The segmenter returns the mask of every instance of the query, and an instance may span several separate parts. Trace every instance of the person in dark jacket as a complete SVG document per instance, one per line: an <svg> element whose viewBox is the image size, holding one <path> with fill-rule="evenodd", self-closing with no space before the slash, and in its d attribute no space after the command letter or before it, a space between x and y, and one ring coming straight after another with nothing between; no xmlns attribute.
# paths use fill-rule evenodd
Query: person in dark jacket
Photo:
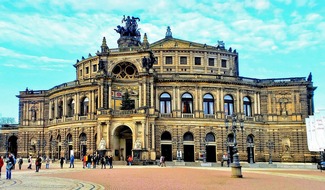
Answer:
<svg viewBox="0 0 325 190"><path fill-rule="evenodd" d="M114 168L113 167L112 160L113 162L113 157L111 156L109 156L109 161L110 169Z"/></svg>
<svg viewBox="0 0 325 190"><path fill-rule="evenodd" d="M65 159L63 156L60 158L60 162L61 170L63 168L63 164Z"/></svg>
<svg viewBox="0 0 325 190"><path fill-rule="evenodd" d="M40 156L38 156L35 161L36 171L37 172L39 172L39 168L40 170L42 160L41 160Z"/></svg>

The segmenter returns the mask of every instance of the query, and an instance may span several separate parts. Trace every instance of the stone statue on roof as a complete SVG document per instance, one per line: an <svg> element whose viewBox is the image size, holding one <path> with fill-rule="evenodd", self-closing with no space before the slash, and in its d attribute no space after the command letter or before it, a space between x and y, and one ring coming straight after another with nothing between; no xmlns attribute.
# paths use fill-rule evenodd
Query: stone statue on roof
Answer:
<svg viewBox="0 0 325 190"><path fill-rule="evenodd" d="M122 36L134 36L138 38L139 38L140 35L141 37L137 22L141 20L137 17L133 17L127 16L126 18L124 14L122 21L122 23L125 23L125 26L121 26L119 25L118 24L117 29L113 29Z"/></svg>
<svg viewBox="0 0 325 190"><path fill-rule="evenodd" d="M120 38L118 42L119 46L120 47L139 46L141 43L141 36L140 31L139 31L137 22L141 20L137 17L133 17L127 16L126 18L124 14L122 21L122 23L125 23L125 26L121 26L119 25L118 24L117 29L114 29L116 32L120 34Z"/></svg>

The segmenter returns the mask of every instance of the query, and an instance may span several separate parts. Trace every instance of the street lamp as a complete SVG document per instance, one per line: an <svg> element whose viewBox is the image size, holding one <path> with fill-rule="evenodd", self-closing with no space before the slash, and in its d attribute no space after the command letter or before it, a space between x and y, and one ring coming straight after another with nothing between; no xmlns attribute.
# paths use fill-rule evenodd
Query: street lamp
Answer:
<svg viewBox="0 0 325 190"><path fill-rule="evenodd" d="M241 167L240 165L238 152L237 145L237 140L236 138L238 129L237 125L238 125L237 121L237 117L234 113L231 117L231 126L230 131L233 133L234 137L233 155L233 162L231 167L232 169L232 177L237 178L242 178ZM239 121L239 125L242 132L244 127L243 125L243 121L241 118ZM228 132L229 124L229 120L227 119L225 121L226 129Z"/></svg>
<svg viewBox="0 0 325 190"><path fill-rule="evenodd" d="M266 145L269 149L269 164L272 164L272 151L274 147L274 142L273 142L270 140L269 139L267 143L266 141Z"/></svg>

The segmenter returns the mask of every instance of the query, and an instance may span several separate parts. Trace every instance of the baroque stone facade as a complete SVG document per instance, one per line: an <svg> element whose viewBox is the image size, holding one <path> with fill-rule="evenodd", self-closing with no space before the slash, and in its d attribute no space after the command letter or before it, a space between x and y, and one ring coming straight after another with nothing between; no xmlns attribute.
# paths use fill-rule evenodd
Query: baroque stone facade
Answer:
<svg viewBox="0 0 325 190"><path fill-rule="evenodd" d="M268 161L270 151L274 161L304 162L312 159L312 154L308 150L304 119L313 113L313 94L315 89L311 77L260 79L239 76L238 51L226 48L220 40L217 47L174 38L169 27L164 38L149 45L146 33L142 42L138 42L139 32L134 38L121 35L116 49L109 49L104 36L100 50L93 56L83 57L74 64L76 71L76 80L55 86L48 90L24 90L19 93L19 126L1 127L1 153L6 152L6 141L8 150L19 156L43 154L55 159L64 155L68 157L73 154L78 158L86 154L92 154L104 150L104 154L113 155L115 160L125 160L128 155L133 155L136 160L155 160L163 154L168 161L177 160L178 154L185 162L193 162L204 159L208 162L218 162L226 151L232 156L233 134L225 129L225 120L236 114L238 120L244 120L244 130L237 133L238 150L241 161L255 162ZM126 93L133 107L127 110L121 110L121 104ZM268 144L275 145L271 149Z"/></svg>

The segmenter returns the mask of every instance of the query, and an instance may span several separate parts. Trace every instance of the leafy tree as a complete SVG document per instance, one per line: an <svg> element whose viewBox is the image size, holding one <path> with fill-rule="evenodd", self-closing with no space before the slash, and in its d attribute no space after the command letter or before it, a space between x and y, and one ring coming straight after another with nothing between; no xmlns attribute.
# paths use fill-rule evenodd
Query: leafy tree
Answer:
<svg viewBox="0 0 325 190"><path fill-rule="evenodd" d="M0 117L0 124L14 124L15 122L15 118L9 117Z"/></svg>
<svg viewBox="0 0 325 190"><path fill-rule="evenodd" d="M127 90L122 97L121 110L129 110L134 109L134 101L130 99L130 96Z"/></svg>

